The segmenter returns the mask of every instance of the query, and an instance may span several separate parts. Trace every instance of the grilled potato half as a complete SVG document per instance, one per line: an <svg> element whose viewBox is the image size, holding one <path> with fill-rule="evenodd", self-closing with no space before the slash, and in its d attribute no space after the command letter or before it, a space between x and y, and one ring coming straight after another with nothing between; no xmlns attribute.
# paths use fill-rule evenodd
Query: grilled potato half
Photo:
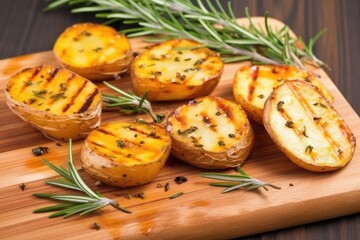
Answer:
<svg viewBox="0 0 360 240"><path fill-rule="evenodd" d="M311 171L322 172L336 170L345 166L351 159L355 150L356 140L352 132L327 99L323 95L319 89L308 83L296 80L297 81L288 81L274 90L266 102L264 110L264 125L267 131L275 143L284 153L288 158L301 167Z"/></svg>
<svg viewBox="0 0 360 240"><path fill-rule="evenodd" d="M205 96L211 93L217 85L223 71L224 64L218 54L205 47L197 42L185 39L174 39L153 46L141 54L133 61L131 69L132 81L135 92L139 95L142 95L148 91L147 99L151 101L162 101L173 100L192 99L196 97Z"/></svg>
<svg viewBox="0 0 360 240"><path fill-rule="evenodd" d="M11 77L7 84L5 92L6 101L10 109L21 118L35 127L48 137L59 140L66 141L70 138L74 139L84 138L90 131L99 126L102 103L99 89L90 81L80 76L65 69L51 66L37 66L39 67L27 68Z"/></svg>
<svg viewBox="0 0 360 240"><path fill-rule="evenodd" d="M264 104L266 100L275 88L283 83L287 80L302 80L310 83L318 87L329 101L333 103L333 97L329 91L324 87L314 75L304 70L299 69L295 67L289 66L257 65L259 66L245 66L238 70L235 76L233 86L233 92L236 102L242 105L242 106L250 118L262 124Z"/></svg>
<svg viewBox="0 0 360 240"><path fill-rule="evenodd" d="M254 141L254 136L253 131L245 113L241 107L235 103L218 97L206 96L208 97L199 98L192 100L187 104L179 107L169 116L166 127L170 134L172 141L172 154L177 158L197 167L208 169L223 169L232 167L242 165L251 152Z"/></svg>
<svg viewBox="0 0 360 240"><path fill-rule="evenodd" d="M90 174L94 178L111 186L126 187L134 186L146 183L152 180L160 171L164 165L170 153L171 145L171 140L169 135L165 129L159 125L135 122L117 122L104 125L93 131L90 134L86 139L81 152L81 160L84 170Z"/></svg>
<svg viewBox="0 0 360 240"><path fill-rule="evenodd" d="M116 77L120 74L128 70L132 57L132 52L130 44L128 40L125 36L120 34L114 29L110 27L102 25L90 23L80 23L69 27L60 35L56 41L53 49L56 57L66 68L90 80L102 80Z"/></svg>

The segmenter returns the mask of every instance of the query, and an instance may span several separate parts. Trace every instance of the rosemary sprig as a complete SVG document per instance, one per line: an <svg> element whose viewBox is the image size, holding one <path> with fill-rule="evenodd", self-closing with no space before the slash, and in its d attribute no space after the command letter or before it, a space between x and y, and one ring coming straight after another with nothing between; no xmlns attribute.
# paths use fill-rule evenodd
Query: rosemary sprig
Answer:
<svg viewBox="0 0 360 240"><path fill-rule="evenodd" d="M53 211L57 211L49 216L50 218L62 216L66 218L78 213L82 215L92 212L108 205L110 205L119 210L125 213L131 213L130 211L120 207L116 201L103 197L98 193L93 192L84 182L77 171L73 163L72 150L72 142L70 138L68 145L68 170L61 166L56 167L45 159L40 160L45 164L56 172L62 176L62 178L52 181L46 181L47 184L55 186L83 192L86 195L60 195L41 193L34 193L33 196L40 198L44 198L55 201L61 201L65 203L37 209L32 212L39 213Z"/></svg>
<svg viewBox="0 0 360 240"><path fill-rule="evenodd" d="M249 22L249 27L241 26L237 22L229 0L226 11L219 0L196 0L197 4L193 4L191 0L50 0L46 10L53 10L68 4L74 13L94 12L96 17L108 19L108 23L122 21L125 25L132 24L129 28L122 31L129 37L135 37L155 34L158 37L149 39L157 42L173 38L189 38L197 41L219 52L222 56L225 62L241 61L247 59L268 64L288 64L303 68L303 60L311 61L314 65L323 66L323 62L316 57L313 52L314 43L322 35L323 31L309 41L307 46L301 38L294 38L290 36L288 26L278 29L273 29L268 23L268 13L265 13L264 29L254 24L247 9L244 10ZM299 43L303 44L302 49L298 48ZM139 24L134 27L134 22Z"/></svg>
<svg viewBox="0 0 360 240"><path fill-rule="evenodd" d="M105 106L111 108L116 107L120 107L119 111L127 114L144 113L149 114L155 123L160 123L165 117L161 114L155 114L152 109L151 104L146 98L147 94L146 91L142 97L140 97L132 93L126 92L105 81L103 83L108 87L113 90L122 95L117 96L102 94L103 101L107 103Z"/></svg>
<svg viewBox="0 0 360 240"><path fill-rule="evenodd" d="M272 184L261 181L255 178L250 177L246 172L239 167L237 167L237 170L238 174L231 174L209 173L205 173L201 174L202 177L207 178L219 180L223 180L226 182L215 182L209 184L212 186L223 187L227 188L221 192L226 193L240 188L244 188L247 190L251 190L256 189L262 187L267 191L267 187L271 187L275 189L281 189L281 188ZM236 182L238 183L233 183Z"/></svg>

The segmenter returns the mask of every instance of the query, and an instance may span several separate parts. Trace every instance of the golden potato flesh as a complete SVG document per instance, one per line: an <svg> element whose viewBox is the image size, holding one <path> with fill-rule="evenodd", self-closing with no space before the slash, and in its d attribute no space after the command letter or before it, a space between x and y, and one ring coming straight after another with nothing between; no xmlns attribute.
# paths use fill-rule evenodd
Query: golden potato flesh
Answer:
<svg viewBox="0 0 360 240"><path fill-rule="evenodd" d="M59 140L66 141L70 138L77 139L86 137L89 132L100 125L101 104L102 104L100 91L92 82L80 76L65 69L51 66L37 66L39 67L27 68L11 77L7 84L5 94L7 104L11 110L25 121L42 131L46 136Z"/></svg>
<svg viewBox="0 0 360 240"><path fill-rule="evenodd" d="M177 158L195 166L208 169L223 169L242 165L252 150L254 139L253 131L245 113L240 106L230 101L221 98L208 96L209 97L198 98L189 102L189 103L178 108L169 116L166 127L170 134L172 141L172 154Z"/></svg>
<svg viewBox="0 0 360 240"><path fill-rule="evenodd" d="M120 74L128 70L132 57L132 52L130 43L126 37L120 34L114 29L110 27L98 24L88 23L81 23L70 26L57 39L54 46L54 52L56 56L63 65L70 70L90 80L102 80L116 77Z"/></svg>
<svg viewBox="0 0 360 240"><path fill-rule="evenodd" d="M160 171L164 165L170 153L171 145L171 139L165 129L161 125L132 122L116 122L104 125L95 130L86 138L81 154L81 160L84 170L90 174L94 178L111 186L126 187L134 186L146 183L152 180Z"/></svg>
<svg viewBox="0 0 360 240"><path fill-rule="evenodd" d="M252 66L242 66L237 72L234 79L233 88L233 92L236 102L242 105L242 106L250 118L262 124L264 104L268 97L276 87L288 80L302 80L310 83L318 87L329 101L333 103L333 97L329 91L320 82L312 73L290 66L256 65Z"/></svg>
<svg viewBox="0 0 360 240"><path fill-rule="evenodd" d="M320 172L336 170L345 166L351 159L355 150L356 140L353 134L342 118L335 110L327 98L324 97L320 90L312 85L305 82L296 80L297 81L288 81L274 90L266 102L264 110L264 125L267 131L277 146L283 151L286 156L296 164L308 170Z"/></svg>
<svg viewBox="0 0 360 240"><path fill-rule="evenodd" d="M148 91L147 99L151 101L161 101L174 100L191 99L196 97L205 96L211 93L217 85L223 71L224 65L218 54L201 45L200 43L185 39L174 39L158 44L151 47L141 54L133 61L131 71L132 81L135 92L139 95L142 95Z"/></svg>

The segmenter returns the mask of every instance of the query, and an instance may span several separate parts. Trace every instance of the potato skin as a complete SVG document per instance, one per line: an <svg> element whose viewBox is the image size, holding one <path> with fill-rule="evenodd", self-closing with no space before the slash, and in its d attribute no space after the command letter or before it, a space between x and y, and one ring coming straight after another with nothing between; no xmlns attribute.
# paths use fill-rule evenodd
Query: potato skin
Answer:
<svg viewBox="0 0 360 240"><path fill-rule="evenodd" d="M98 87L86 79L65 69L52 66L38 66L25 69L11 77L8 82L5 92L6 102L10 109L12 111L22 119L41 131L46 137L57 140L66 141L71 138L73 140L85 138L89 132L99 126L101 120L100 116L102 107L101 95Z"/></svg>
<svg viewBox="0 0 360 240"><path fill-rule="evenodd" d="M337 170L342 168L351 160L355 150L356 145L356 141L355 137L347 125L328 100L317 87L303 81L296 80L286 82L282 85L276 88L265 103L263 123L266 129L272 139L279 149L293 162L299 166L310 171L317 172L324 172Z"/></svg>
<svg viewBox="0 0 360 240"><path fill-rule="evenodd" d="M142 95L147 92L147 99L151 101L160 101L177 100L192 99L196 97L209 95L217 85L223 72L224 64L218 54L205 47L198 48L190 50L176 50L177 46L183 48L201 46L201 44L192 40L182 39L174 39L158 44L152 46L144 52L139 55L133 62L131 66L131 77L134 90L138 95Z"/></svg>
<svg viewBox="0 0 360 240"><path fill-rule="evenodd" d="M230 101L216 97L208 96L190 101L189 103L178 108L169 116L166 127L170 134L172 141L172 149L171 154L181 160L194 166L205 169L224 169L243 165L252 150L254 142L254 133L248 120L245 113L240 106Z"/></svg>
<svg viewBox="0 0 360 240"><path fill-rule="evenodd" d="M92 132L85 141L81 153L81 160L84 170L92 177L102 182L111 186L122 187L129 187L144 184L155 178L163 167L170 153L171 147L171 140L167 132L162 126L154 124L147 124L132 122L114 122L102 126Z"/></svg>
<svg viewBox="0 0 360 240"><path fill-rule="evenodd" d="M125 35L121 35L114 29L108 26L91 23L79 23L68 27L58 38L55 43L53 50L57 58L64 67L90 80L96 81L116 78L121 74L127 71L132 60L132 51L130 43Z"/></svg>
<svg viewBox="0 0 360 240"><path fill-rule="evenodd" d="M247 65L240 68L235 74L233 86L233 94L236 101L238 103L242 106L247 113L249 117L259 123L262 123L264 105L266 100L276 87L289 80L300 80L311 83L319 88L331 103L334 99L329 90L311 73L301 69L292 66L284 65L277 66L273 65Z"/></svg>

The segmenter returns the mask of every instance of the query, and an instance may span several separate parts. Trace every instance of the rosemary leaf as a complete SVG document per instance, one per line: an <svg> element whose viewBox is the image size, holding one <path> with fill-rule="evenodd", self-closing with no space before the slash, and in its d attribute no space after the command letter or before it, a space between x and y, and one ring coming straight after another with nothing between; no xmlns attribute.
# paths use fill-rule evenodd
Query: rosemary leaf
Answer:
<svg viewBox="0 0 360 240"><path fill-rule="evenodd" d="M53 195L54 194L40 193L34 193L33 196L40 198L46 198L50 199Z"/></svg>
<svg viewBox="0 0 360 240"><path fill-rule="evenodd" d="M41 159L42 162L56 172L66 179L70 180L71 181L72 181L71 177L68 171L66 170L62 167L57 167L52 164L46 160L45 159Z"/></svg>
<svg viewBox="0 0 360 240"><path fill-rule="evenodd" d="M205 173L201 174L202 177L207 178L219 180L223 180L226 182L213 182L208 185L212 186L221 187L225 187L227 188L221 192L225 193L242 188L244 188L247 190L251 190L256 189L261 187L265 189L265 190L269 190L265 187L271 187L275 189L282 189L279 187L269 183L263 182L255 178L250 177L246 172L239 167L237 167L237 174L232 174L210 173ZM238 182L238 184L237 184L233 182Z"/></svg>
<svg viewBox="0 0 360 240"><path fill-rule="evenodd" d="M59 179L60 180L52 181L47 181L44 183L51 185L74 190L82 191L82 189L80 188L75 184L74 183Z"/></svg>
<svg viewBox="0 0 360 240"><path fill-rule="evenodd" d="M238 185L233 183L227 182L213 182L208 184L211 186L220 187L231 187L236 185Z"/></svg>
<svg viewBox="0 0 360 240"><path fill-rule="evenodd" d="M179 192L177 193L176 193L172 195L168 198L173 199L174 199L184 194L182 193L184 192Z"/></svg>
<svg viewBox="0 0 360 240"><path fill-rule="evenodd" d="M63 201L67 202L76 203L86 203L97 202L98 199L93 199L95 198L81 196L65 195L55 195L51 197L51 199Z"/></svg>
<svg viewBox="0 0 360 240"><path fill-rule="evenodd" d="M83 215L97 210L108 205L110 205L117 209L126 213L131 213L131 212L120 207L116 201L104 197L90 189L82 179L74 166L72 154L72 142L70 138L68 145L68 166L69 170L66 170L63 166L56 167L52 164L44 159L41 161L63 177L54 181L46 181L47 184L55 186L80 191L86 195L61 195L42 193L35 193L32 195L39 198L43 198L55 201L61 201L65 203L61 204L55 205L48 207L40 208L33 211L35 213L39 213L51 211L58 211L48 216L51 218L62 216L65 218L69 217L75 214Z"/></svg>
<svg viewBox="0 0 360 240"><path fill-rule="evenodd" d="M259 186L257 185L252 185L252 183L248 182L244 182L246 183L242 183L232 186L229 187L222 191L224 192L221 193L226 193L237 189L251 185L254 186ZM247 188L248 190L250 189L248 188Z"/></svg>
<svg viewBox="0 0 360 240"><path fill-rule="evenodd" d="M66 203L64 204L60 204L47 207L37 209L32 212L35 213L40 213L53 211L62 210L62 209L70 207L75 205L76 204Z"/></svg>
<svg viewBox="0 0 360 240"><path fill-rule="evenodd" d="M122 95L116 96L102 94L103 100L106 104L106 106L110 108L115 107L120 107L120 112L131 114L138 113L145 113L149 114L155 123L160 123L164 118L160 115L156 115L153 111L150 102L146 99L147 95L146 91L142 97L140 97L132 93L126 92L105 81L103 83L108 87Z"/></svg>

